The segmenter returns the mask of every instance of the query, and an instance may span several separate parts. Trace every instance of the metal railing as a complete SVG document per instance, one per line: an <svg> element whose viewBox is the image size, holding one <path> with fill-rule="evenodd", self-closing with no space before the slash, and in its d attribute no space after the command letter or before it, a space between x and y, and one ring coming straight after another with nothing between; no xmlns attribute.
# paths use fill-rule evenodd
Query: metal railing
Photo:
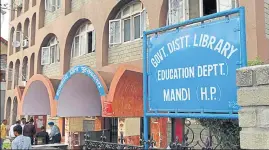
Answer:
<svg viewBox="0 0 269 150"><path fill-rule="evenodd" d="M221 149L240 149L239 141L239 133L240 129L238 125L238 121L231 120L215 119L197 119L195 120L185 119L184 124L183 134L181 139L176 136L174 141L168 142L167 149L190 150L195 149L210 150ZM158 149L155 147L156 141L151 136L147 142L142 138L139 146L124 144L125 140L122 131L119 140L118 138L118 143L107 142L107 138L105 135L104 129L99 141L91 139L91 135L87 132L84 136L85 140L84 149L144 149L145 144L149 145L149 149Z"/></svg>

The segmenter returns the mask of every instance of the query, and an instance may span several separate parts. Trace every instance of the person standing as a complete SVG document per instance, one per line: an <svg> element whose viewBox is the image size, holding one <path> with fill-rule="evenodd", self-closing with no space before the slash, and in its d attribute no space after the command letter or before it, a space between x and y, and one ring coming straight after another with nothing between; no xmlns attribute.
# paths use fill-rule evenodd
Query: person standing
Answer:
<svg viewBox="0 0 269 150"><path fill-rule="evenodd" d="M21 118L21 121L22 131L23 129L26 124L26 118ZM22 133L23 135L23 132Z"/></svg>
<svg viewBox="0 0 269 150"><path fill-rule="evenodd" d="M49 135L46 131L44 126L42 126L41 129L41 131L36 134L36 139L35 143L37 143L37 145L40 144L48 144L49 142Z"/></svg>
<svg viewBox="0 0 269 150"><path fill-rule="evenodd" d="M13 129L16 125L20 125L21 123L21 121L19 120L17 121L16 122L16 123L11 126L9 132L9 136L12 140L16 137L15 136Z"/></svg>
<svg viewBox="0 0 269 150"><path fill-rule="evenodd" d="M21 118L21 122L22 130L26 124L26 118Z"/></svg>
<svg viewBox="0 0 269 150"><path fill-rule="evenodd" d="M2 122L1 127L1 132L0 145L0 149L2 149L2 147L3 143L6 138L7 131L6 124L7 126L7 121L5 118Z"/></svg>
<svg viewBox="0 0 269 150"><path fill-rule="evenodd" d="M22 135L22 129L21 125L16 125L13 129L14 135L16 136L14 140L13 139L11 148L14 149L31 149L31 139L28 137Z"/></svg>
<svg viewBox="0 0 269 150"><path fill-rule="evenodd" d="M34 121L32 118L28 121L30 122L24 126L23 131L23 135L26 136L30 137L31 141L32 146L34 142L34 136L36 132L35 126L33 125Z"/></svg>
<svg viewBox="0 0 269 150"><path fill-rule="evenodd" d="M54 125L54 122L49 122L48 125L50 126L51 130L50 134L49 135L52 140L53 145L55 143L60 143L61 141L61 136L59 128L57 125Z"/></svg>

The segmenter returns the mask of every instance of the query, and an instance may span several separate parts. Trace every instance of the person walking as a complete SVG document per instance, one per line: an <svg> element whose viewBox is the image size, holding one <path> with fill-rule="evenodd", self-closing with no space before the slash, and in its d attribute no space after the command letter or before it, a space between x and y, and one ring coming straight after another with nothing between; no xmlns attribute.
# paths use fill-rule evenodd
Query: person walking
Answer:
<svg viewBox="0 0 269 150"><path fill-rule="evenodd" d="M57 125L54 125L54 122L49 122L48 125L50 126L51 130L50 134L49 135L52 140L53 145L55 143L60 143L61 141L61 136L59 128Z"/></svg>
<svg viewBox="0 0 269 150"><path fill-rule="evenodd" d="M19 120L17 121L16 122L16 123L11 126L9 130L9 138L10 136L11 140L14 140L15 139L15 135L13 129L16 125L20 125L21 123L21 121Z"/></svg>
<svg viewBox="0 0 269 150"><path fill-rule="evenodd" d="M16 136L14 140L13 139L11 148L14 149L22 149L26 150L27 149L31 149L31 139L28 137L22 135L22 129L21 125L16 125L13 129L14 135Z"/></svg>
<svg viewBox="0 0 269 150"><path fill-rule="evenodd" d="M7 121L5 118L2 122L1 127L1 131L0 129L1 134L0 141L0 149L2 149L3 143L6 138L7 132L7 127L6 129Z"/></svg>
<svg viewBox="0 0 269 150"><path fill-rule="evenodd" d="M34 142L34 135L36 134L36 130L34 124L33 126L34 120L32 118L28 121L30 122L24 126L23 131L23 135L26 136L30 137L31 141L32 146Z"/></svg>
<svg viewBox="0 0 269 150"><path fill-rule="evenodd" d="M40 145L44 144L48 144L49 142L49 135L46 131L46 130L44 126L42 126L41 129L41 131L36 134L36 136L35 140L36 140L35 142L37 145L42 144Z"/></svg>

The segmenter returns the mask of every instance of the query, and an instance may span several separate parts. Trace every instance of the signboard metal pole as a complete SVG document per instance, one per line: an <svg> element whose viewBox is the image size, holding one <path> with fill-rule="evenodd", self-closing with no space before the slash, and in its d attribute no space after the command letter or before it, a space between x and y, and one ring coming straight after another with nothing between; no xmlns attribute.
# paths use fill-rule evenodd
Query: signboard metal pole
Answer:
<svg viewBox="0 0 269 150"><path fill-rule="evenodd" d="M145 114L147 113L147 109L148 103L147 105L148 100L147 89L148 85L147 82L148 84L147 78L148 80L147 73L147 64L146 66L147 62L147 37L146 32L143 32L143 102L144 118L143 117L144 125L144 142L145 140L144 147L146 149L148 149L148 142L147 144L148 138L148 129L149 131L148 126L149 128L148 122L149 124L148 118Z"/></svg>
<svg viewBox="0 0 269 150"><path fill-rule="evenodd" d="M240 36L241 48L246 51L247 47L246 49L246 29L245 14L245 9L244 7L240 7L239 9L240 19L240 30L241 28ZM247 53L245 52L246 53L242 53L242 60L243 62L240 63L244 66L242 67L247 66Z"/></svg>

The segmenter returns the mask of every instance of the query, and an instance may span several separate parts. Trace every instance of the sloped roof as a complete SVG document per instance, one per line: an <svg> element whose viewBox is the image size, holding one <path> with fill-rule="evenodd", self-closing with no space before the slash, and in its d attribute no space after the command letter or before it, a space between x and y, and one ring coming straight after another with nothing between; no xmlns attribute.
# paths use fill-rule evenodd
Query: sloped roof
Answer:
<svg viewBox="0 0 269 150"><path fill-rule="evenodd" d="M2 37L0 37L2 44L3 42L6 46L8 43L9 42Z"/></svg>

